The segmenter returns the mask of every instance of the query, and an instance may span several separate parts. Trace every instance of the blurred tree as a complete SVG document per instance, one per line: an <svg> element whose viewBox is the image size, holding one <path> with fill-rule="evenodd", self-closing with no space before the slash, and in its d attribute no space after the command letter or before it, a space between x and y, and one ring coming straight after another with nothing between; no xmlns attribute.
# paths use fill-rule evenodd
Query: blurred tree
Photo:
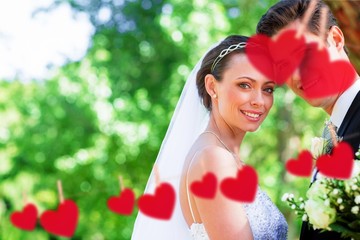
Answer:
<svg viewBox="0 0 360 240"><path fill-rule="evenodd" d="M343 32L345 37L345 43L350 52L350 58L354 65L356 66L357 72L360 72L360 49L359 45L360 39L360 21L359 23L360 15L360 2L358 1L347 0L337 1L325 0L325 1L331 10L334 14L338 21L339 25Z"/></svg>

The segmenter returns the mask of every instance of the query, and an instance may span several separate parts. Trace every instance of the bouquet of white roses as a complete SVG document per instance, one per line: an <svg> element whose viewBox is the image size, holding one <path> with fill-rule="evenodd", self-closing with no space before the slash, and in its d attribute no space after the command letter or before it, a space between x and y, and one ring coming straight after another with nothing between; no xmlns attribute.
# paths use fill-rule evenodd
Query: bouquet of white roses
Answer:
<svg viewBox="0 0 360 240"><path fill-rule="evenodd" d="M360 239L360 163L359 159L360 153L360 148L356 155L358 160L355 162L351 178L345 180L341 180L325 177L318 174L317 181L313 182L306 195L306 199L303 198L295 199L293 194L284 193L282 200L288 203L291 208L294 209L296 214L301 217L303 221L308 221L313 228L316 229L329 230L341 233L341 237L349 237L355 239Z"/></svg>

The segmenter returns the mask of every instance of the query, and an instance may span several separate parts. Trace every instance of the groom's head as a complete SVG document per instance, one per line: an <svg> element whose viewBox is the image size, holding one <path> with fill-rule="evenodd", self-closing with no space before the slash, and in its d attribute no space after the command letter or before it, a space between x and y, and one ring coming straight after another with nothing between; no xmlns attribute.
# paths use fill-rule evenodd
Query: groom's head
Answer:
<svg viewBox="0 0 360 240"><path fill-rule="evenodd" d="M271 7L261 18L258 24L256 29L257 33L264 34L268 36L273 36L289 24L295 21L303 18L306 11L311 1L317 1L315 8L307 26L309 32L315 35L320 35L320 24L321 8L326 7L327 9L327 5L323 1L319 0L281 0ZM329 29L333 26L338 26L337 22L330 10L326 20L326 28Z"/></svg>
<svg viewBox="0 0 360 240"><path fill-rule="evenodd" d="M271 37L275 35L280 31L287 28L295 28L299 27L300 22L303 18L308 8L311 1L317 1L315 8L311 16L304 34L307 43L315 42L318 41L320 34L320 27L321 9L324 8L328 9L328 6L320 0L281 0L270 8L262 17L259 22L256 29L258 34L263 34ZM326 19L326 45L331 60L342 60L349 61L346 51L343 33L338 26L335 18L329 9ZM322 108L330 114L333 106L340 93L336 95L328 97L315 99L310 99L306 98L301 84L299 71L296 71L294 75L285 83L299 96L305 99L310 104L313 106Z"/></svg>

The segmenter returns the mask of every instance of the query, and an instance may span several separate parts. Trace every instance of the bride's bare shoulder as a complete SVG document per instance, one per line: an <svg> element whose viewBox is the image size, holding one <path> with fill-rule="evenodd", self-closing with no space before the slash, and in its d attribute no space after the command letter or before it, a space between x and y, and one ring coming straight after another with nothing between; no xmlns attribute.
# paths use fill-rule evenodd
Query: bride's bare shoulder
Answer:
<svg viewBox="0 0 360 240"><path fill-rule="evenodd" d="M219 177L222 176L226 176L236 174L237 168L238 168L234 156L227 150L219 146L215 145L208 145L210 146L205 146L197 150L193 157L191 165L189 167L189 178L197 178L202 175L206 172L212 172Z"/></svg>

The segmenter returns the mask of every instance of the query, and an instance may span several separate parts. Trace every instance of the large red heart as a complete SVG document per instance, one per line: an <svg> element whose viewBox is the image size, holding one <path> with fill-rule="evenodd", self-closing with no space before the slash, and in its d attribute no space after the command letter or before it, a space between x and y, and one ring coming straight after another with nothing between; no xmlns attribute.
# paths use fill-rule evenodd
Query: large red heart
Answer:
<svg viewBox="0 0 360 240"><path fill-rule="evenodd" d="M238 170L236 178L226 178L220 183L220 188L223 194L230 199L242 202L253 202L255 198L257 190L258 184L258 179L256 171L250 166L244 166Z"/></svg>
<svg viewBox="0 0 360 240"><path fill-rule="evenodd" d="M271 58L268 47L271 40L270 38L265 35L261 34L256 34L249 38L245 49L247 57L253 66L266 77L275 81L275 76L273 60Z"/></svg>
<svg viewBox="0 0 360 240"><path fill-rule="evenodd" d="M305 40L303 36L296 38L296 31L289 29L281 32L273 38L270 38L264 35L260 34L255 35L250 38L247 45L246 50L247 55L250 61L262 74L276 82L277 84L282 85L295 71L299 67L305 52Z"/></svg>
<svg viewBox="0 0 360 240"><path fill-rule="evenodd" d="M328 51L326 47L321 49L320 50L317 43L308 43L304 58L300 66L300 74L302 86L306 97L309 98L320 98L338 94L346 90L354 82L356 74L355 70L349 62L341 60L334 61L330 61Z"/></svg>
<svg viewBox="0 0 360 240"><path fill-rule="evenodd" d="M215 175L212 173L210 172L203 176L202 181L195 181L191 184L190 188L194 195L203 198L211 199L215 197L217 186L217 179Z"/></svg>
<svg viewBox="0 0 360 240"><path fill-rule="evenodd" d="M24 207L24 208L22 212L15 212L11 214L10 219L12 224L16 227L20 229L31 231L35 229L36 225L37 217L37 210L36 206L30 203Z"/></svg>
<svg viewBox="0 0 360 240"><path fill-rule="evenodd" d="M278 35L270 41L268 42L268 46L270 54L275 66L275 79L274 79L277 84L282 85L295 71L299 67L302 60L304 56L306 47L305 38L302 36L296 38L297 31L292 29L283 31Z"/></svg>
<svg viewBox="0 0 360 240"><path fill-rule="evenodd" d="M154 195L149 194L145 194L139 198L138 203L139 210L144 214L151 217L166 220L170 219L172 215L174 209L175 203L175 192L173 188L170 184L166 183L161 183L156 189Z"/></svg>
<svg viewBox="0 0 360 240"><path fill-rule="evenodd" d="M122 192L121 192L119 197L115 197L115 196L109 198L107 202L107 205L110 210L116 213L124 215L131 215L132 212L135 204L135 196L134 192L130 189L125 188Z"/></svg>
<svg viewBox="0 0 360 240"><path fill-rule="evenodd" d="M287 171L288 171L294 175L305 177L311 176L313 158L312 155L310 151L304 150L299 154L298 159L289 159L286 163L286 167Z"/></svg>
<svg viewBox="0 0 360 240"><path fill-rule="evenodd" d="M348 179L351 175L354 162L354 155L352 147L348 143L344 142L340 142L337 146L334 147L331 155L326 154L319 157L316 162L316 165L320 173L328 177L340 179Z"/></svg>
<svg viewBox="0 0 360 240"><path fill-rule="evenodd" d="M48 210L43 213L40 218L40 223L46 231L53 234L66 237L72 237L75 231L78 222L78 218L79 212L77 206L73 201L69 200L65 200L65 201L61 203L56 211L52 211Z"/></svg>

